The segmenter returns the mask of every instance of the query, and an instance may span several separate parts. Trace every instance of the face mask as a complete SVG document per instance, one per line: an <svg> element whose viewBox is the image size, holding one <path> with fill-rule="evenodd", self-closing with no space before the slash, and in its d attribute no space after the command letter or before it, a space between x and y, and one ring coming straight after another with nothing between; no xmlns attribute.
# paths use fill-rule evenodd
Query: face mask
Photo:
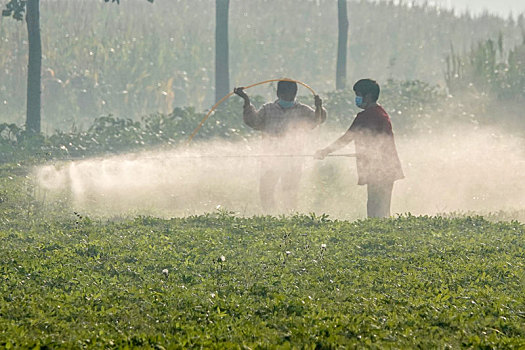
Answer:
<svg viewBox="0 0 525 350"><path fill-rule="evenodd" d="M281 107L285 109L293 107L295 104L295 100L293 101L287 101L280 99L279 98L278 102Z"/></svg>
<svg viewBox="0 0 525 350"><path fill-rule="evenodd" d="M363 101L363 97L359 96L356 96L355 98L355 102L356 106L362 108Z"/></svg>

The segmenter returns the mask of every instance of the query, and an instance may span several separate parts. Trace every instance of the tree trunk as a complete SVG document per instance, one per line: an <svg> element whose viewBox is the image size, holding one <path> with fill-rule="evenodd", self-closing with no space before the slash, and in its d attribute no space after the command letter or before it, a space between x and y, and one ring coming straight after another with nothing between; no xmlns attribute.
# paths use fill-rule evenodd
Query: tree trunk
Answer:
<svg viewBox="0 0 525 350"><path fill-rule="evenodd" d="M347 72L346 68L347 60L347 53L348 31L349 24L348 20L347 7L347 0L338 0L338 26L339 30L338 37L338 50L337 57L336 80L336 90L343 90L346 86L346 78Z"/></svg>
<svg viewBox="0 0 525 350"><path fill-rule="evenodd" d="M41 79L42 51L39 12L39 0L28 0L27 5L27 13L26 18L28 34L29 57L28 62L27 98L26 130L32 132L37 133L41 133Z"/></svg>
<svg viewBox="0 0 525 350"><path fill-rule="evenodd" d="M228 24L229 0L216 0L216 59L215 82L216 86L215 91L216 102L218 101L230 92L229 79L229 56L228 33Z"/></svg>

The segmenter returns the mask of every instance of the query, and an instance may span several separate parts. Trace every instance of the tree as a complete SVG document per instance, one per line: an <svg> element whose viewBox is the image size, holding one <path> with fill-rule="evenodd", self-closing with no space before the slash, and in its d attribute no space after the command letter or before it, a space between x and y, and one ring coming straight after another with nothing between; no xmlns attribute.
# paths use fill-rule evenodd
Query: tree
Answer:
<svg viewBox="0 0 525 350"><path fill-rule="evenodd" d="M40 0L10 0L2 12L2 16L11 17L19 21L23 20L23 16L26 11L26 20L28 35L28 44L29 48L28 61L27 94L26 131L34 133L41 133L41 78L42 56L42 50L40 26ZM120 0L110 0L113 2L119 3ZM146 0L152 3L155 0ZM108 3L109 0L103 0Z"/></svg>
<svg viewBox="0 0 525 350"><path fill-rule="evenodd" d="M41 133L41 78L42 56L42 49L40 27L40 15L39 17L40 7L39 0L28 0L27 5L27 12L26 19L28 34L28 45L29 49L28 62L27 93L27 105L26 130L32 132L37 133Z"/></svg>
<svg viewBox="0 0 525 350"><path fill-rule="evenodd" d="M347 0L338 0L338 51L337 56L336 79L336 90L343 90L346 86L346 79L347 71L346 73L347 53L348 30L349 24L347 10Z"/></svg>
<svg viewBox="0 0 525 350"><path fill-rule="evenodd" d="M216 0L216 55L215 62L216 66L215 73L215 82L216 102L228 94L230 90L229 81L229 56L228 33L228 22L229 0Z"/></svg>
<svg viewBox="0 0 525 350"><path fill-rule="evenodd" d="M39 0L11 0L6 6L2 13L3 16L12 16L17 20L22 20L24 13L27 9L26 20L28 35L29 56L28 61L27 94L26 130L30 132L41 133L41 72L42 52L40 28L39 13Z"/></svg>

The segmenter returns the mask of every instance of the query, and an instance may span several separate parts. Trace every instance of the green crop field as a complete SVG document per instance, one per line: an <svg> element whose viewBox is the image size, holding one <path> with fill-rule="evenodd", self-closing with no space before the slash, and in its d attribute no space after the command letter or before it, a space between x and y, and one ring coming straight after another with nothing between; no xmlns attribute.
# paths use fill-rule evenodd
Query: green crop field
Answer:
<svg viewBox="0 0 525 350"><path fill-rule="evenodd" d="M525 343L525 228L520 222L490 222L480 217L448 218L403 216L387 220L333 221L324 216L261 217L241 218L226 212L167 220L150 217L123 218L107 221L83 216L58 203L45 206L35 197L31 179L15 166L3 165L0 186L0 257L1 261L0 348L130 348L134 347L157 348L337 348L348 347L385 348L524 348Z"/></svg>

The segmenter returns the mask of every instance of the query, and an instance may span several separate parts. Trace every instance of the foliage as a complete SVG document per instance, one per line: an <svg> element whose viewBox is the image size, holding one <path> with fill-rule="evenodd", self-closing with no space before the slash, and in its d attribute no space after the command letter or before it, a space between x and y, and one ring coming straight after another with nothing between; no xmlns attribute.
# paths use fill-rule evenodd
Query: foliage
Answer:
<svg viewBox="0 0 525 350"><path fill-rule="evenodd" d="M23 15L25 11L25 7L27 2L27 0L9 0L9 1L6 5L4 10L2 10L2 16L7 17L11 17L11 16L15 19L20 21L23 20ZM112 3L113 2L117 2L119 5L120 1L121 0L111 0ZM154 0L146 0L148 1L152 3L153 3ZM109 2L110 0L104 0L105 2Z"/></svg>
<svg viewBox="0 0 525 350"><path fill-rule="evenodd" d="M222 211L202 216L167 220L145 217L104 222L36 199L29 181L7 169L7 176L0 177L0 279L0 348L62 347L113 348L137 347L174 348L178 347L233 348L247 347L320 348L348 347L353 348L520 348L525 346L524 316L525 230L520 222L491 223L480 217L453 218L404 216L389 220L332 221L325 216L261 217L241 218Z"/></svg>
<svg viewBox="0 0 525 350"><path fill-rule="evenodd" d="M29 135L20 127L15 124L0 124L0 162L22 162L31 163L54 159L78 158L108 154L116 154L154 147L176 145L186 140L205 115L196 111L192 106L183 108L175 108L172 113L166 115L158 113L143 117L141 121L106 116L98 117L86 131L73 130L69 132L59 131L47 136L41 135ZM210 139L217 137L239 140L254 135L253 131L242 124L242 102L233 100L226 103L213 114L204 128L196 135L195 140ZM254 97L254 103L261 105L261 97Z"/></svg>
<svg viewBox="0 0 525 350"><path fill-rule="evenodd" d="M7 3L5 8L2 12L2 16L7 17L13 16L13 18L20 21L23 20L23 15L25 11L26 0L11 0Z"/></svg>
<svg viewBox="0 0 525 350"><path fill-rule="evenodd" d="M478 43L469 53L463 56L453 52L447 59L447 86L452 94L470 94L476 96L488 96L502 102L512 102L525 103L525 33L524 31L523 42L507 52L504 48L503 37L500 35L497 41L489 39Z"/></svg>

